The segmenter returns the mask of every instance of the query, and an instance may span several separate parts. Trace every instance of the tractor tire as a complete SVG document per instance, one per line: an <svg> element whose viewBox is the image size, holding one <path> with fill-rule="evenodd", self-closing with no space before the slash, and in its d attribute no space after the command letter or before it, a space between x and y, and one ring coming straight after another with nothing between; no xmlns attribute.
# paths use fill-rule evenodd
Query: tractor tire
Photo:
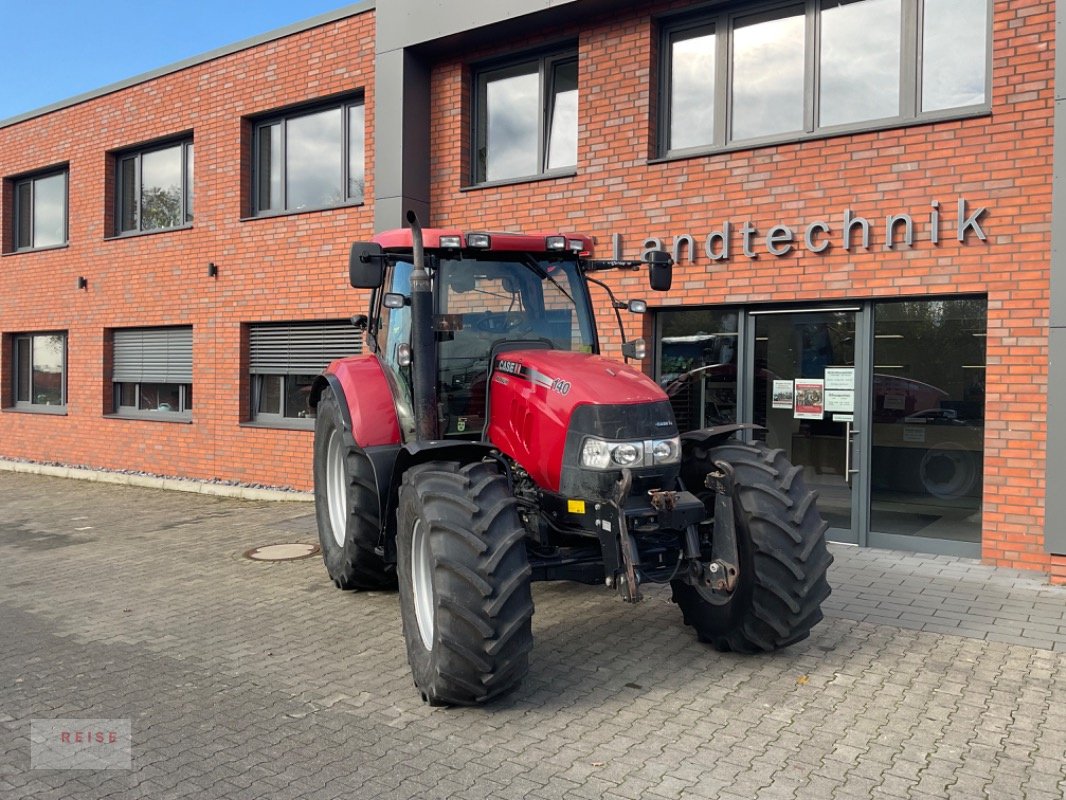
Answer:
<svg viewBox="0 0 1066 800"><path fill-rule="evenodd" d="M316 518L323 559L330 578L338 588L344 590L359 589L368 590L393 588L396 584L395 568L385 562L379 551L380 517L377 488L371 461L343 425L338 401L330 388L323 390L316 412L314 447L314 477Z"/></svg>
<svg viewBox="0 0 1066 800"><path fill-rule="evenodd" d="M735 470L734 504L738 555L738 581L733 593L722 593L673 580L673 599L680 607L686 624L694 627L700 640L712 644L717 650L752 654L780 649L806 638L823 616L820 605L831 593L825 574L833 559L826 546L824 534L828 526L816 509L816 492L806 489L800 466L793 466L780 449L771 450L761 443L752 444L732 440L715 447L686 444L681 473L683 483L713 511L715 494L704 486L704 478L718 460L729 463Z"/></svg>
<svg viewBox="0 0 1066 800"><path fill-rule="evenodd" d="M516 688L527 672L532 641L531 622L533 607L524 528L508 483L494 464L478 462L463 466L454 462L432 462L412 467L404 474L399 496L397 542L400 607L408 657L416 686L424 701L431 705L473 705L486 703Z"/></svg>

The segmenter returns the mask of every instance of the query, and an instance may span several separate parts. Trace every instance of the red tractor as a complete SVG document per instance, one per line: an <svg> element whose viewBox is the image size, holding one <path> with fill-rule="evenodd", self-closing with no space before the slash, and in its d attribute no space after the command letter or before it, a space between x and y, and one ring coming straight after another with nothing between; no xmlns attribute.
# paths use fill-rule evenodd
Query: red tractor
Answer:
<svg viewBox="0 0 1066 800"><path fill-rule="evenodd" d="M781 452L740 439L750 425L728 425L681 433L664 390L638 369L600 356L589 283L602 286L615 309L645 310L643 302L620 303L593 272L649 268L651 289L668 290L673 266L668 254L653 251L645 262L589 261L590 239L579 235L526 235L421 229L410 214L411 228L391 231L352 246L349 280L355 288L372 289L370 315L352 320L365 331L371 354L336 361L315 381L309 402L315 411L314 472L317 525L329 577L341 589L399 588L404 635L416 687L428 704L475 705L515 689L529 668L533 580L567 580L612 587L628 603L641 600L641 583L669 583L686 623L717 649L753 653L775 650L805 638L822 616L821 603L829 594L825 526L801 473ZM643 357L639 340L622 344L627 357Z"/></svg>

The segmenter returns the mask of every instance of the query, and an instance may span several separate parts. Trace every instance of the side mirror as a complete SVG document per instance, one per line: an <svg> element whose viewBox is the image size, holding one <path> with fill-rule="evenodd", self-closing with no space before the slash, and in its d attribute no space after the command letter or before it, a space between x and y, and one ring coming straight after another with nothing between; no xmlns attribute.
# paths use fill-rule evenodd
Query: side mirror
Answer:
<svg viewBox="0 0 1066 800"><path fill-rule="evenodd" d="M351 287L365 289L377 289L382 285L384 272L383 251L379 244L371 242L355 242L351 248L349 262L349 274Z"/></svg>
<svg viewBox="0 0 1066 800"><path fill-rule="evenodd" d="M351 319L351 324L357 331L366 332L368 328L368 324L369 320L368 316L364 314L352 316Z"/></svg>
<svg viewBox="0 0 1066 800"><path fill-rule="evenodd" d="M653 250L646 255L645 260L649 266L649 278L650 288L655 291L667 291L671 288L673 259L667 252L659 250Z"/></svg>
<svg viewBox="0 0 1066 800"><path fill-rule="evenodd" d="M640 360L644 359L647 355L646 342L643 338L638 338L627 342L622 345L621 349L623 357Z"/></svg>

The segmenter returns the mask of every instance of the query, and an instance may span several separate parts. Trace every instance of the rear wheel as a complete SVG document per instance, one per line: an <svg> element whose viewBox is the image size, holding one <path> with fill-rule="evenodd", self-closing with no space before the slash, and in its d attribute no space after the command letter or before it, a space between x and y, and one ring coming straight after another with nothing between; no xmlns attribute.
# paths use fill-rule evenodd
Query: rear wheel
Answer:
<svg viewBox="0 0 1066 800"><path fill-rule="evenodd" d="M702 498L712 513L714 497L704 485L704 476L715 469L714 461L728 462L735 470L734 510L736 521L739 578L731 594L698 587L676 580L672 582L674 599L683 611L685 623L694 627L699 638L720 650L753 653L771 651L802 640L822 618L821 604L831 592L825 575L833 559L826 546L824 535L827 525L815 508L816 493L806 488L801 467L792 465L781 450L772 450L760 443L749 444L734 440L712 448L686 444L681 477L688 489Z"/></svg>
<svg viewBox="0 0 1066 800"><path fill-rule="evenodd" d="M316 518L323 558L330 577L339 589L375 589L390 588L396 585L395 571L376 550L380 531L380 516L375 478L370 460L343 425L338 402L331 389L326 388L317 406L314 447L314 471Z"/></svg>
<svg viewBox="0 0 1066 800"><path fill-rule="evenodd" d="M506 480L491 463L476 463L463 466L453 462L433 462L413 467L404 474L399 496L397 542L401 611L408 658L416 685L424 700L432 705L473 705L487 702L516 688L528 670L528 655L532 646L531 621L533 610L524 528Z"/></svg>

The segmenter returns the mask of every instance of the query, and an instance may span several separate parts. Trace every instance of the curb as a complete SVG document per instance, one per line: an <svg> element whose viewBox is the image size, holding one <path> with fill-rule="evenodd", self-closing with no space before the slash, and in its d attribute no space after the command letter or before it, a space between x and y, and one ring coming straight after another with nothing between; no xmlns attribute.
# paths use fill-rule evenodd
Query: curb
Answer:
<svg viewBox="0 0 1066 800"><path fill-rule="evenodd" d="M96 482L201 494L250 500L281 502L314 502L313 493L259 488L216 483L191 479L137 475L81 468L47 465L0 459L0 471L5 471Z"/></svg>

